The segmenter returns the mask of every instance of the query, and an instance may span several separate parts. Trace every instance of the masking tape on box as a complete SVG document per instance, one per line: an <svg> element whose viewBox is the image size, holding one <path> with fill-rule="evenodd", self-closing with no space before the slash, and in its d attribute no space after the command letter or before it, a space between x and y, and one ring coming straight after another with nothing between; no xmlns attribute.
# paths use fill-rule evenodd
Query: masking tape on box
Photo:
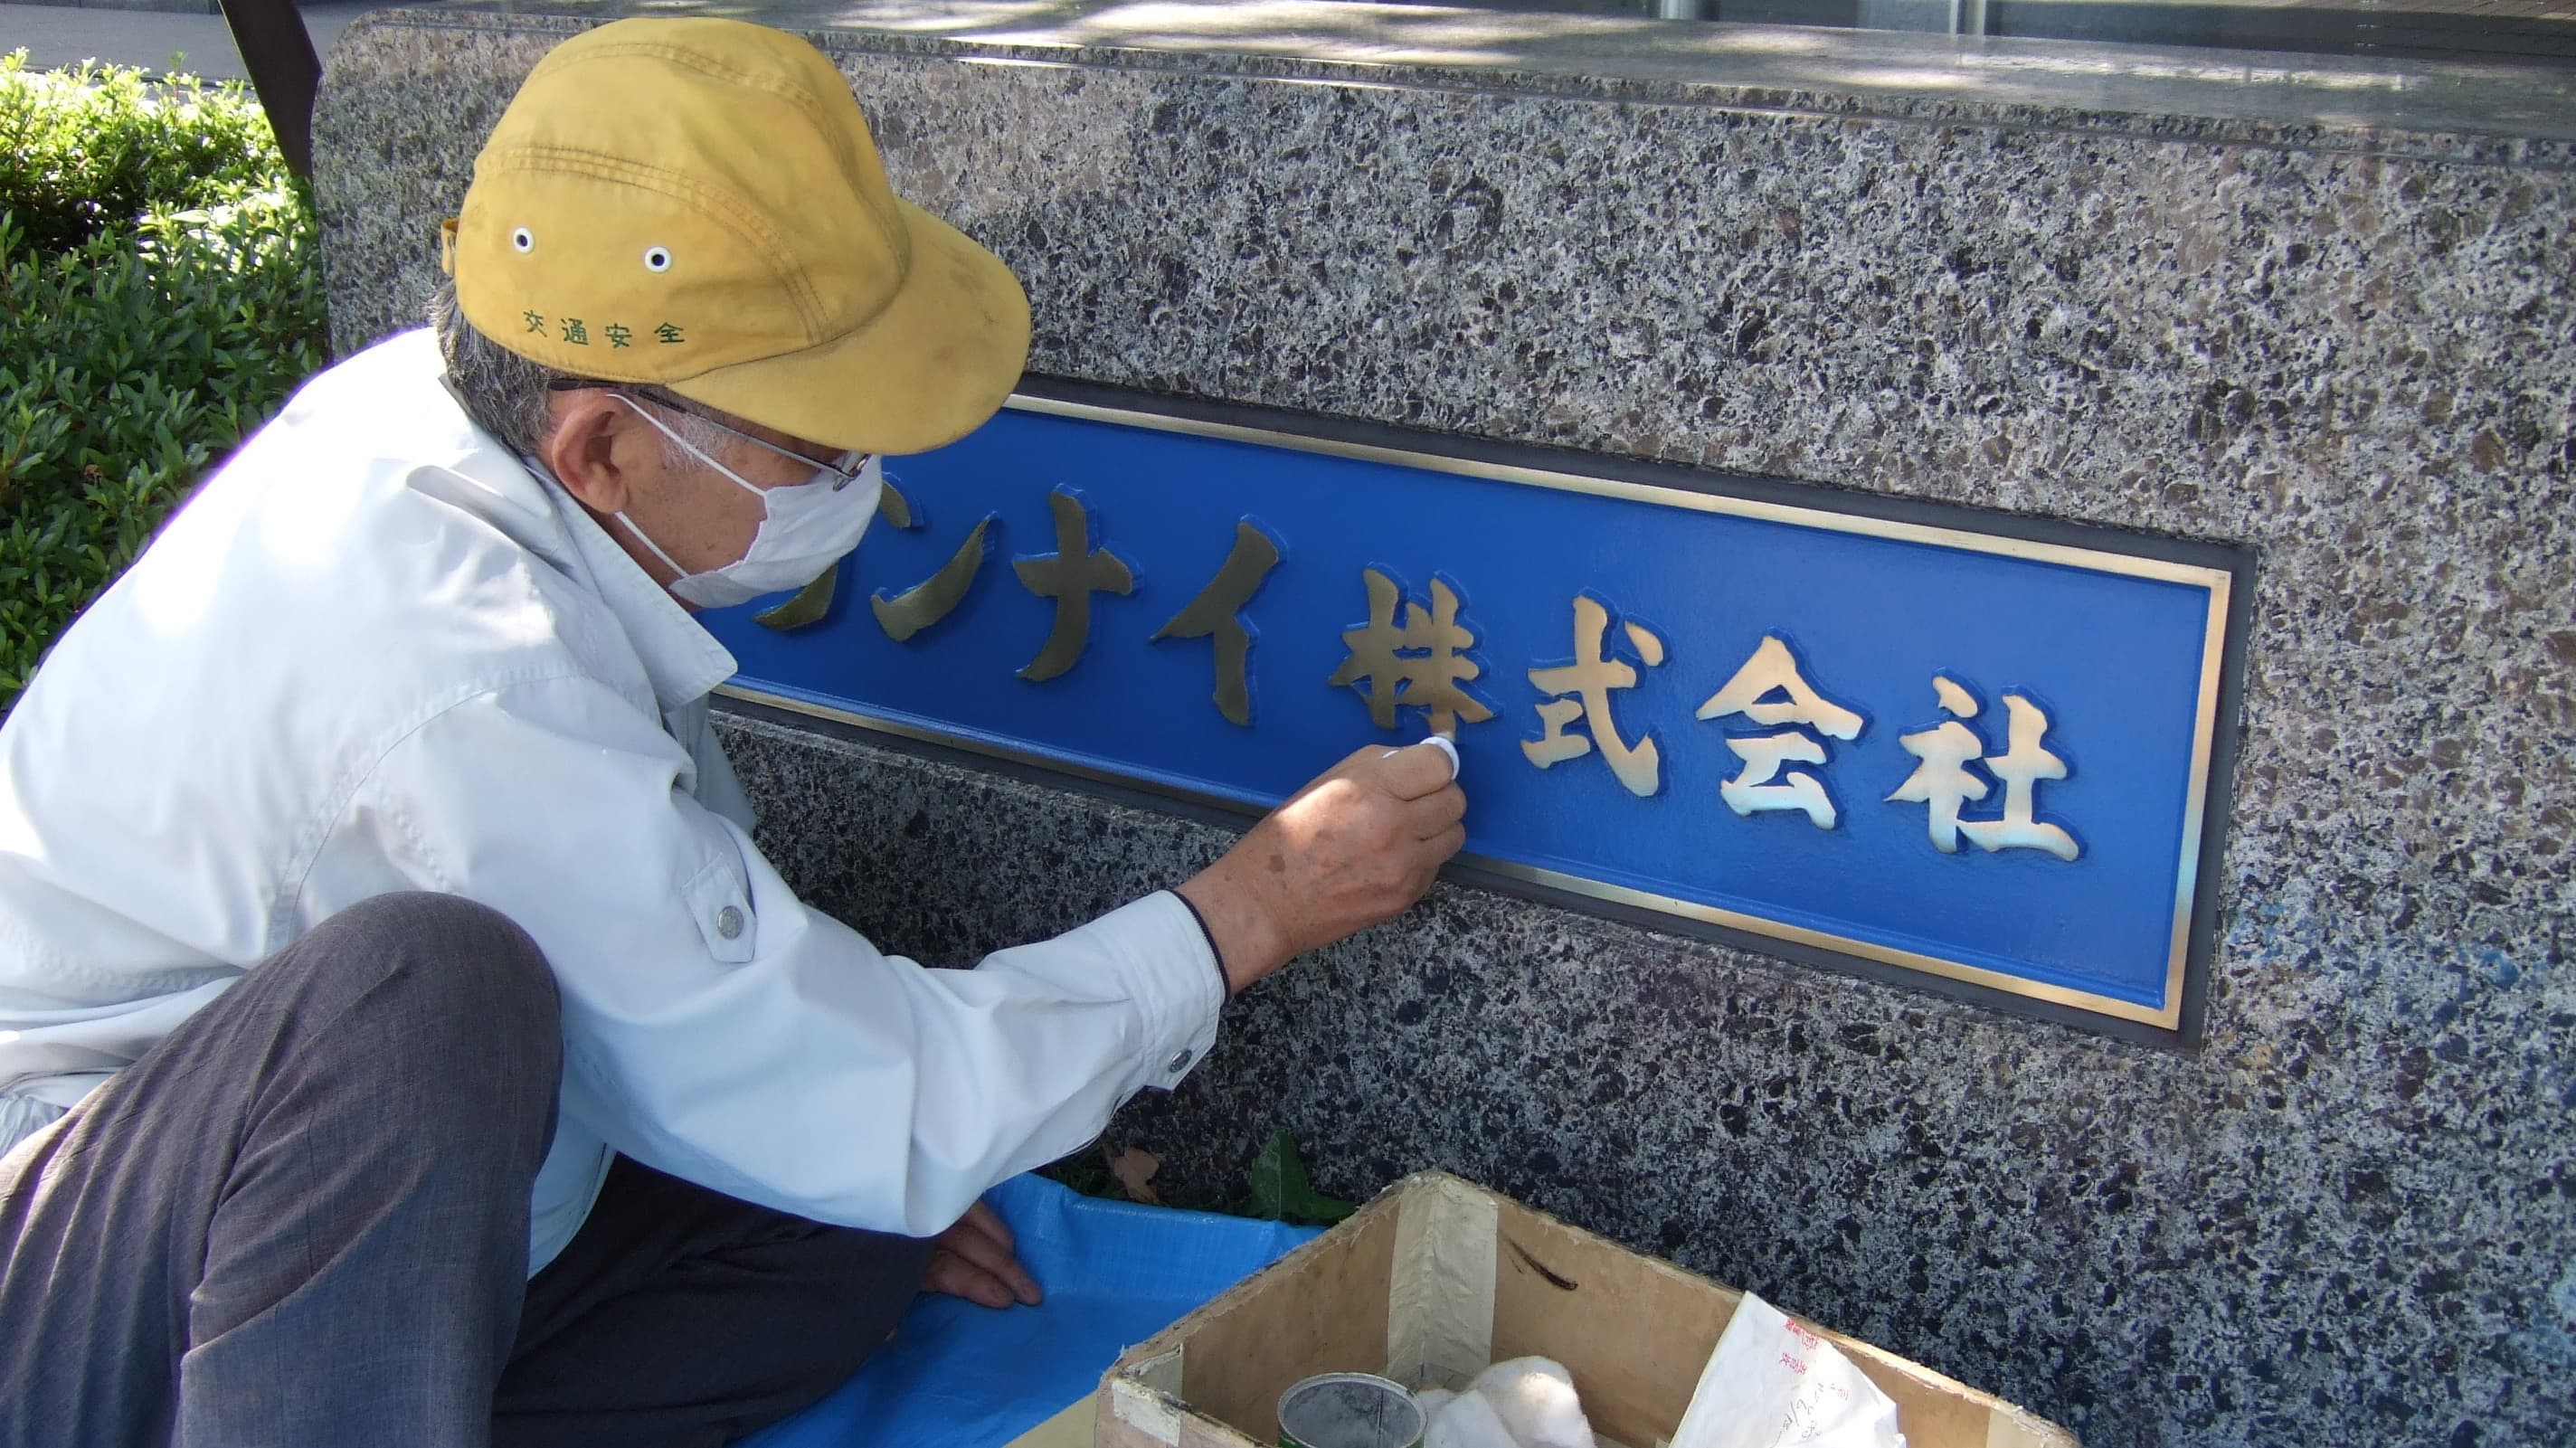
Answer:
<svg viewBox="0 0 2576 1448"><path fill-rule="evenodd" d="M1178 1348L1138 1363L1110 1380L1110 1405L1113 1415L1121 1422L1161 1444L1177 1446L1181 1437L1180 1401L1183 1379L1183 1348Z"/></svg>
<svg viewBox="0 0 2576 1448"><path fill-rule="evenodd" d="M1440 1180L1403 1197L1394 1247L1387 1330L1388 1376L1407 1386L1462 1386L1491 1362L1499 1208L1496 1199Z"/></svg>

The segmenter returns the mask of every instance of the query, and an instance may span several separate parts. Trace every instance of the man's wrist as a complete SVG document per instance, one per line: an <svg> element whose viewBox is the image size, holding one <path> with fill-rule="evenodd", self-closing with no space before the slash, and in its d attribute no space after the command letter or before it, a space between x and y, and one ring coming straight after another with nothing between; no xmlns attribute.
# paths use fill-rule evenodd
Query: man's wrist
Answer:
<svg viewBox="0 0 2576 1448"><path fill-rule="evenodd" d="M1206 930L1230 995L1276 971L1295 952L1257 892L1238 876L1232 854L1174 889Z"/></svg>
<svg viewBox="0 0 2576 1448"><path fill-rule="evenodd" d="M1209 948L1211 958L1220 986L1221 998L1230 998L1235 988L1227 968L1223 946L1198 905L1178 888L1170 892L1180 901L1196 923Z"/></svg>

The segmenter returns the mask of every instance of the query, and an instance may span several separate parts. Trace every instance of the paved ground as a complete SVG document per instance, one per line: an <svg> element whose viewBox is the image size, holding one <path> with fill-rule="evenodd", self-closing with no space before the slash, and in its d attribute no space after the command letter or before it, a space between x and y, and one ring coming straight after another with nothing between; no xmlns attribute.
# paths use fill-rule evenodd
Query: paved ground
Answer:
<svg viewBox="0 0 2576 1448"><path fill-rule="evenodd" d="M223 17L219 15L0 3L0 52L26 47L33 67L52 68L92 59L136 66L157 73L178 69L210 78L248 78ZM331 41L351 19L382 6L380 0L336 0L304 6L302 13L319 54L326 54Z"/></svg>
<svg viewBox="0 0 2576 1448"><path fill-rule="evenodd" d="M2228 22L2202 21L2212 43L2249 43L2251 36L2229 40L2221 33L2229 27L2262 29L2265 44L2302 47L2296 15L2314 15L2335 41L2314 46L2325 50L2374 49L2460 58L2576 61L2576 0L2390 0L2385 6L2348 0L2169 0L2166 4L2086 6L2085 0L2044 1L2023 11L2053 10L2060 22L2094 7L2106 13L2157 11L2171 17L2199 11ZM228 30L220 15L0 3L0 53L24 46L37 68L56 67L91 57L165 72L182 55L179 67L210 78L247 78ZM305 5L302 12L321 54L349 21L390 0L325 0ZM1701 0L1701 11L1741 20L1783 22L1803 19L1812 0ZM1537 0L1530 8L1592 9L1578 0ZM1641 0L1602 0L1622 11L1642 10ZM2048 30L2044 26L2030 33L2093 35L2088 28ZM2099 39L2168 38L2104 32Z"/></svg>

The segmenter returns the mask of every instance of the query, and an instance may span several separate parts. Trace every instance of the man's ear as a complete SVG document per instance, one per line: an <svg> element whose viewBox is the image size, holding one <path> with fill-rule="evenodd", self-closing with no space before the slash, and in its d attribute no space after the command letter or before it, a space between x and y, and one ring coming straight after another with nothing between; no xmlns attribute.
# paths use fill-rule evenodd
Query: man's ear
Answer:
<svg viewBox="0 0 2576 1448"><path fill-rule="evenodd" d="M570 493L587 508L604 515L619 513L630 506L635 479L625 464L635 457L633 440L625 436L636 423L630 410L604 390L580 390L549 394L555 425L540 447L541 458Z"/></svg>

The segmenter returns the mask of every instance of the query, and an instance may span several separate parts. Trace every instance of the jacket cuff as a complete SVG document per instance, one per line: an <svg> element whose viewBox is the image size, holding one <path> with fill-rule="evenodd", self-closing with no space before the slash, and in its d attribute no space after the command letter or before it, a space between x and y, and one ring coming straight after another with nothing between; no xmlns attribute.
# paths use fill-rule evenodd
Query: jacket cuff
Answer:
<svg viewBox="0 0 2576 1448"><path fill-rule="evenodd" d="M1163 967L1152 972L1154 984L1146 993L1148 1033L1139 1079L1141 1084L1168 1091L1185 1078L1214 1044L1219 1012L1229 993L1213 939L1193 907L1179 895L1167 890L1142 898L1103 919L1127 930L1139 957Z"/></svg>

